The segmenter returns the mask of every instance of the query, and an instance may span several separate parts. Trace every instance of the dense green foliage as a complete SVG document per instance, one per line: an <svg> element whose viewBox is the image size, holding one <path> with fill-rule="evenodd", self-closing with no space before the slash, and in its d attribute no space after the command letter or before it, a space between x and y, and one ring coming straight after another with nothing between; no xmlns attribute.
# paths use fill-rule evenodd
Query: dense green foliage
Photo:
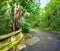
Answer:
<svg viewBox="0 0 60 51"><path fill-rule="evenodd" d="M49 30L60 31L60 0L52 0L47 4L45 8L41 9L39 4L33 2L35 1L31 0L16 0L18 1L11 0L7 1L7 0L2 1L4 0L0 0L0 34L2 34L12 32L12 26L13 22L11 18L12 17L14 17L13 13L13 10L12 13L13 16L10 16L9 14L9 10L12 8L14 8L14 3L16 3L20 5L20 9L23 11L25 11L25 15L23 16L24 18L24 20L19 20L19 22L21 25L24 32L29 32L30 27L34 28L38 27L37 28L44 30ZM23 5L23 3L24 3L24 4Z"/></svg>
<svg viewBox="0 0 60 51"><path fill-rule="evenodd" d="M40 28L47 30L51 30L60 31L60 2L59 4L60 1L58 0L59 1L55 0L51 0L47 5L42 11L40 23Z"/></svg>
<svg viewBox="0 0 60 51"><path fill-rule="evenodd" d="M12 27L11 29L12 25L12 21L11 18L9 14L9 10L12 6L13 8L13 1L12 0L6 1L8 0L0 0L0 35L3 34L9 33L12 32Z"/></svg>
<svg viewBox="0 0 60 51"><path fill-rule="evenodd" d="M59 1L55 0L51 0L46 6L46 7L40 10L40 16L38 22L36 23L40 25L39 26L38 25L39 29L45 30L56 31L60 31L60 2L59 4L60 1L58 0Z"/></svg>
<svg viewBox="0 0 60 51"><path fill-rule="evenodd" d="M0 34L2 34L12 32L11 28L12 24L11 26L12 23L12 20L11 19L8 15L8 11L5 9L7 9L7 5L6 8L4 7L3 6L1 10L0 8Z"/></svg>
<svg viewBox="0 0 60 51"><path fill-rule="evenodd" d="M11 27L12 22L10 18L3 16L4 17L0 17L0 34L2 34L12 32Z"/></svg>
<svg viewBox="0 0 60 51"><path fill-rule="evenodd" d="M14 0L9 0L9 1L5 0L3 1L3 0L1 0L0 4L1 3L0 6L1 8L0 8L0 21L1 23L0 23L0 34L8 33L12 31L12 24L13 24L11 17L13 18L15 16L13 15L13 10L12 10L12 14L13 16L9 15L10 13L9 12L11 8L14 8L14 3L20 4L21 8L20 8L22 11L25 11L31 13L30 15L35 12L36 10L34 11L34 8L36 6L34 3L33 0L30 0L28 1L28 0L25 0L23 1L23 0L20 1L20 0L14 1ZM22 28L25 33L25 31L28 32L30 28L30 26L29 23L26 22L21 24L23 28ZM32 10L33 12L31 13ZM22 3L24 3L23 5ZM31 7L31 6L33 6ZM35 6L34 6L35 5ZM36 14L36 13L35 13ZM34 15L34 14L33 14ZM21 21L22 22L22 21ZM24 22L24 21L23 22ZM26 24L25 24L26 23Z"/></svg>
<svg viewBox="0 0 60 51"><path fill-rule="evenodd" d="M36 3L33 2L33 0L28 0L30 1L26 0L24 1L22 0L20 4L22 5L22 10L25 10L28 14L25 15L25 17L26 21L30 23L31 27L35 27L35 26L40 18L40 5ZM24 3L24 4L23 5L23 3Z"/></svg>
<svg viewBox="0 0 60 51"><path fill-rule="evenodd" d="M21 23L22 30L24 33L28 33L30 29L30 24L23 18L22 17L19 21L20 25Z"/></svg>
<svg viewBox="0 0 60 51"><path fill-rule="evenodd" d="M30 23L31 27L35 27L35 26L40 18L40 7L39 6L41 5L34 3L30 5L32 6L28 8L30 9L28 10L31 10L29 15L27 17L26 15L26 20ZM33 18L33 19L32 20L32 18Z"/></svg>

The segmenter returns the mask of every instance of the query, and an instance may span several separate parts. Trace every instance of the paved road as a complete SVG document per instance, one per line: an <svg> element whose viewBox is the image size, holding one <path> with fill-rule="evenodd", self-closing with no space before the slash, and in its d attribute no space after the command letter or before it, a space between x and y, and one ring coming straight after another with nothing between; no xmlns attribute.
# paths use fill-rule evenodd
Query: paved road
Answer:
<svg viewBox="0 0 60 51"><path fill-rule="evenodd" d="M32 35L38 37L39 39L40 40L36 43L34 44L36 45L30 46L29 46L25 48L22 50L20 51L60 51L60 36L55 34L55 33L48 32L44 31L36 30L32 29L31 32Z"/></svg>

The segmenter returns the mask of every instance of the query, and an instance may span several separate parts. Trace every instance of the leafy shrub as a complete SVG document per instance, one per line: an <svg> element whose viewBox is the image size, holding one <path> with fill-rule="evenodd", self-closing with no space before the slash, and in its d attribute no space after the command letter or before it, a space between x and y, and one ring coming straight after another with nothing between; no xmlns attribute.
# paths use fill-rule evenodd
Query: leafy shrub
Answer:
<svg viewBox="0 0 60 51"><path fill-rule="evenodd" d="M40 15L41 13L40 18L41 16L40 21L40 29L48 30L52 31L52 30L56 31L60 31L60 20L59 22L60 18L60 6L59 8L60 2L59 4L60 0L56 1L58 0L51 0L46 6L44 9L43 8L41 12Z"/></svg>
<svg viewBox="0 0 60 51"><path fill-rule="evenodd" d="M32 46L36 43L33 42L29 42L25 44L28 46Z"/></svg>
<svg viewBox="0 0 60 51"><path fill-rule="evenodd" d="M12 23L11 19L9 17L4 17L4 16L3 17L2 16L0 17L0 35L6 34L6 33L9 33L12 32L11 27L10 27ZM4 18L3 18L4 17Z"/></svg>
<svg viewBox="0 0 60 51"><path fill-rule="evenodd" d="M19 21L19 22L22 27L22 31L25 32L29 32L30 28L30 24L23 18L22 17Z"/></svg>
<svg viewBox="0 0 60 51"><path fill-rule="evenodd" d="M33 37L30 33L26 33L25 36L25 38L32 38Z"/></svg>

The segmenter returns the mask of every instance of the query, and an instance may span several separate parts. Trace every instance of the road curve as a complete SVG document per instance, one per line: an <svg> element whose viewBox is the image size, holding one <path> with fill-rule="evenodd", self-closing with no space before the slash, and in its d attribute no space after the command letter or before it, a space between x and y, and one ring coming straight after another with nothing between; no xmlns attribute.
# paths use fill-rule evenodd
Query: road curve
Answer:
<svg viewBox="0 0 60 51"><path fill-rule="evenodd" d="M31 32L32 35L35 36L39 37L40 40L34 45L33 46L29 46L21 50L22 51L60 51L60 36L54 33L45 31L36 30L32 29Z"/></svg>

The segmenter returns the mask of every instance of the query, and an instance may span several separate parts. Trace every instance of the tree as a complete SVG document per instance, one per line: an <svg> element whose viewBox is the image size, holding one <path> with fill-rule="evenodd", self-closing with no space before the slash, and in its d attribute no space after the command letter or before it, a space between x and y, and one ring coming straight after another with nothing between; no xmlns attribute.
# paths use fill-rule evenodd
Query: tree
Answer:
<svg viewBox="0 0 60 51"><path fill-rule="evenodd" d="M43 10L44 11L45 9L45 14L43 11L42 14L40 26L44 29L51 30L60 31L60 27L59 23L60 17L60 2L59 4L60 1L58 0L59 1L55 0L51 0L46 6Z"/></svg>
<svg viewBox="0 0 60 51"><path fill-rule="evenodd" d="M39 8L38 4L35 4L33 0L24 0L24 1L23 0L17 0L15 1L15 0L8 0L8 1L6 0L3 1L3 0L0 0L0 17L1 18L0 21L2 22L0 23L1 26L0 26L1 31L0 34L3 34L3 33L9 33L9 32L12 32L11 28L13 26L13 31L14 31L20 28L20 25L18 21L24 15L25 12L27 12L30 13L30 17L32 15L32 17L34 17L35 20L37 18L37 14L39 14L39 12L38 11L40 11L38 9L41 9ZM2 28L3 26L4 28ZM31 7L31 6L33 6ZM2 13L4 13L2 14ZM38 13L36 14L36 13ZM34 16L34 15L36 15ZM24 3L24 4L23 4ZM32 11L32 12L31 11ZM36 16L36 17L35 16ZM29 19L29 18L28 18ZM31 18L30 18L31 19ZM27 20L27 19L26 19ZM31 21L31 20L30 20Z"/></svg>

